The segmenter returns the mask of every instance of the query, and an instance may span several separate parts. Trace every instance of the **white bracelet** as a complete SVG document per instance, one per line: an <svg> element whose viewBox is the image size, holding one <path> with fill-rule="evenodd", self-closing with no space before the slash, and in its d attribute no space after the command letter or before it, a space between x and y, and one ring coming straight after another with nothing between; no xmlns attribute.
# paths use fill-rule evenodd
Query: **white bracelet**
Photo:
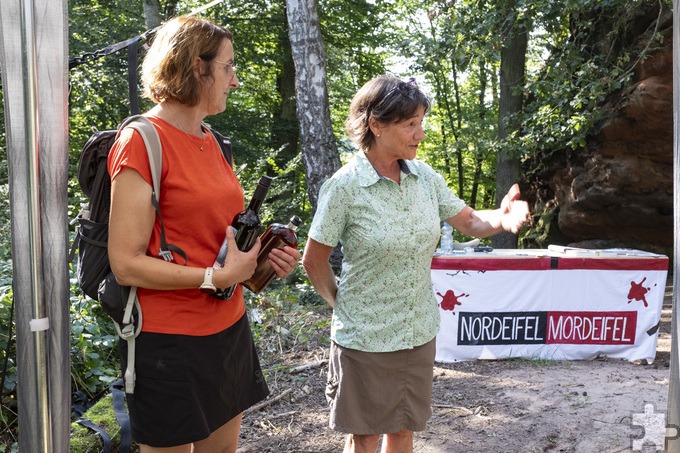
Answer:
<svg viewBox="0 0 680 453"><path fill-rule="evenodd" d="M213 294L216 290L215 286L212 279L213 269L212 267L207 267L205 270L203 283L200 285L199 290L204 293L209 294Z"/></svg>

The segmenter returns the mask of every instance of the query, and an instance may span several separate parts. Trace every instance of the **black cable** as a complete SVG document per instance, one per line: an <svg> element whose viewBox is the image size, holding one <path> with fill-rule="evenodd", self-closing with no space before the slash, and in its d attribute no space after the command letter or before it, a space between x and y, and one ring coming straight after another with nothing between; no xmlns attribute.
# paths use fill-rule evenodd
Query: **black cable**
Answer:
<svg viewBox="0 0 680 453"><path fill-rule="evenodd" d="M68 69L70 70L80 65L112 54L132 46L136 46L139 41L146 39L150 34L155 33L156 29L153 29L135 37L113 44L93 52L86 52L79 56L70 59Z"/></svg>
<svg viewBox="0 0 680 453"><path fill-rule="evenodd" d="M79 56L73 58L69 60L69 70L70 70L81 64L98 59L132 46L136 46L139 41L146 40L158 30L162 25L156 27L130 39L113 44L93 52L87 52ZM213 0L213 1L188 13L187 15L192 16L203 12L224 1L225 0Z"/></svg>

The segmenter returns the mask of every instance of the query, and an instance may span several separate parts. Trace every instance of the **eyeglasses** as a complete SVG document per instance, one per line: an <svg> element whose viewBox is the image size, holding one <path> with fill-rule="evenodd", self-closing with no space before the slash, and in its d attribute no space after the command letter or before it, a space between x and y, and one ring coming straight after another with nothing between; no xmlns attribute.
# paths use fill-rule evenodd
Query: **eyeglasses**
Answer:
<svg viewBox="0 0 680 453"><path fill-rule="evenodd" d="M418 90L418 86L415 77L410 77L407 82L401 81L388 90L386 94L374 104L367 107L365 119L367 125L372 115L373 110L377 110L381 111L390 105L392 101L396 100L393 95L397 93L406 97L412 100L415 99L415 94Z"/></svg>
<svg viewBox="0 0 680 453"><path fill-rule="evenodd" d="M411 77L406 83L402 81L398 83L385 95L384 99L387 99L392 93L397 92L401 94L411 96L413 89L417 90L418 86L415 78Z"/></svg>
<svg viewBox="0 0 680 453"><path fill-rule="evenodd" d="M211 61L225 65L224 69L228 76L232 78L234 77L236 72L239 68L232 62L225 62L218 60L214 59Z"/></svg>
<svg viewBox="0 0 680 453"><path fill-rule="evenodd" d="M418 86L414 77L410 77L408 81L400 81L393 87L377 102L376 106L383 106L387 105L387 103L392 101L394 93L397 93L404 96L412 100L414 93L418 90Z"/></svg>
<svg viewBox="0 0 680 453"><path fill-rule="evenodd" d="M418 85L416 82L416 77L412 77L408 79L408 82L400 82L393 87L391 91L398 91L403 94L408 92L412 90L410 89L413 88L418 89Z"/></svg>

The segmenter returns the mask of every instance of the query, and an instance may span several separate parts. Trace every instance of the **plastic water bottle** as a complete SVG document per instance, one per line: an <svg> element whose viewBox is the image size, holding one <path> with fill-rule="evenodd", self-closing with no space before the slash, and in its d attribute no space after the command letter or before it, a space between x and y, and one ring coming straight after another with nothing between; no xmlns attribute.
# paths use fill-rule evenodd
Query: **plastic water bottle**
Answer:
<svg viewBox="0 0 680 453"><path fill-rule="evenodd" d="M440 249L443 254L451 254L453 249L453 227L446 222L444 222L441 231L441 236Z"/></svg>

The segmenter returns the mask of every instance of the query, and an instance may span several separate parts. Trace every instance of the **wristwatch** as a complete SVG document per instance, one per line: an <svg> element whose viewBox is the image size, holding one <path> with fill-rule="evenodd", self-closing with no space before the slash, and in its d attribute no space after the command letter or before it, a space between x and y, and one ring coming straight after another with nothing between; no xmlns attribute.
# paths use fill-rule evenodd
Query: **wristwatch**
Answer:
<svg viewBox="0 0 680 453"><path fill-rule="evenodd" d="M203 293L209 294L213 294L216 290L216 288L212 280L213 268L208 266L205 270L204 279L203 283L200 285L199 290Z"/></svg>

